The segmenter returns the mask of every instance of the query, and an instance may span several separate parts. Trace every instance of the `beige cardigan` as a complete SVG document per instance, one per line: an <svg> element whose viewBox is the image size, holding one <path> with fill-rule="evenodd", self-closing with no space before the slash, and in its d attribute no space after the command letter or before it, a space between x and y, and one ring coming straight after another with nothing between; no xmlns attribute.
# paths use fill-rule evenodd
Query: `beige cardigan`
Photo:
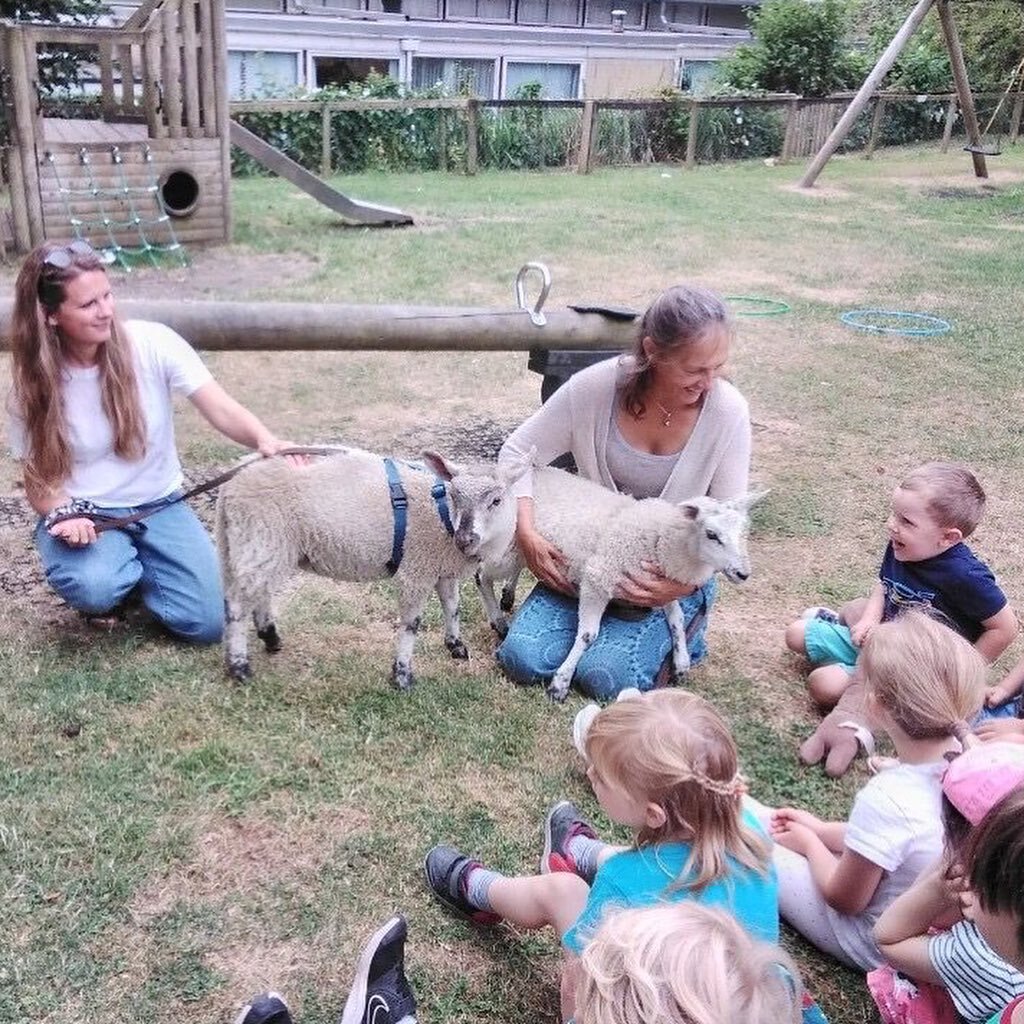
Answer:
<svg viewBox="0 0 1024 1024"><path fill-rule="evenodd" d="M582 476L617 490L607 466L607 445L613 407L629 356L621 356L595 364L575 374L506 440L499 454L499 463L536 449L533 464L541 467L570 451ZM751 447L751 431L747 402L736 388L724 379L716 379L707 395L697 421L660 496L676 502L704 495L726 500L747 493ZM528 474L513 488L517 497L532 495L532 475Z"/></svg>

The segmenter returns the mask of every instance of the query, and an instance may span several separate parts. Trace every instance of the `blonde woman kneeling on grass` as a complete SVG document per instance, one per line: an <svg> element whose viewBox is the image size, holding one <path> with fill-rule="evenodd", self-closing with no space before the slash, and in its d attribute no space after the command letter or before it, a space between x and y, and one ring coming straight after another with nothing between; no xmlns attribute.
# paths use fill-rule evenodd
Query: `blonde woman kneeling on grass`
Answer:
<svg viewBox="0 0 1024 1024"><path fill-rule="evenodd" d="M425 868L428 885L445 905L479 923L495 923L503 918L523 928L556 927L567 955L563 975L563 1019L571 1016L579 959L610 908L632 908L668 901L692 901L729 910L753 937L775 943L778 938L777 892L768 839L754 817L741 808L746 782L739 772L736 746L723 720L704 699L682 690L657 690L608 706L596 716L585 737L589 776L599 803L610 819L635 830L635 847L625 850L601 842L571 804L558 804L547 817L545 854L540 875L506 878L450 846L437 846L426 855Z"/></svg>

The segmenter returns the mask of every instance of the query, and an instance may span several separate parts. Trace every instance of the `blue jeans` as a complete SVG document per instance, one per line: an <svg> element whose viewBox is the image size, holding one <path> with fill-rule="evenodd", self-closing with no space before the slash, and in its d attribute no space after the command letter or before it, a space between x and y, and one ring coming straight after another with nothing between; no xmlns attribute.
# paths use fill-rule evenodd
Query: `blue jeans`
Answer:
<svg viewBox="0 0 1024 1024"><path fill-rule="evenodd" d="M112 611L137 587L143 603L168 630L180 638L196 643L219 643L223 632L224 607L219 564L212 540L194 513L183 501L161 509L149 517L122 530L109 530L99 534L96 542L84 547L73 547L50 535L39 520L35 530L35 542L43 563L47 582L70 606L86 614L100 615ZM176 493L159 502L132 508L103 508L103 513L118 517L170 501Z"/></svg>

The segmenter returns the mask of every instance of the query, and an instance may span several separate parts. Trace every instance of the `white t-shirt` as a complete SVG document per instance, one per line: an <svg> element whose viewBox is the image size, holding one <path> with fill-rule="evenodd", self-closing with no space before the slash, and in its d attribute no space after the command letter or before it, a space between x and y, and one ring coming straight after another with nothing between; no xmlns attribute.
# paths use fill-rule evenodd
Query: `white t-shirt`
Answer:
<svg viewBox="0 0 1024 1024"><path fill-rule="evenodd" d="M189 396L213 377L192 348L182 337L165 325L144 321L128 321L123 325L136 353L135 369L145 423L145 453L140 460L128 461L114 453L112 428L102 408L98 368L65 368L62 395L72 454L72 471L63 487L71 498L89 500L104 508L132 507L161 499L181 486L183 478L175 444L172 395ZM12 454L19 460L27 457L27 440L22 418L12 410L9 422L9 441Z"/></svg>
<svg viewBox="0 0 1024 1024"><path fill-rule="evenodd" d="M881 962L872 931L875 922L892 901L912 885L920 873L939 858L943 847L943 831L941 813L941 777L946 761L915 765L901 764L884 770L870 780L857 794L848 821L844 842L846 847L885 870L866 910L855 916L842 914L828 906L827 910L837 941L855 963Z"/></svg>

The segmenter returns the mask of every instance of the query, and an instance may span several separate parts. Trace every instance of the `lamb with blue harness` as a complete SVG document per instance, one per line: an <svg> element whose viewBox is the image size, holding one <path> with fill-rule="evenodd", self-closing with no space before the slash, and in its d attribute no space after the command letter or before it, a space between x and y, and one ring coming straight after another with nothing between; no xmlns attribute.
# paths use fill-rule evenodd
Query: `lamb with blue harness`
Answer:
<svg viewBox="0 0 1024 1024"><path fill-rule="evenodd" d="M247 618L251 613L268 652L279 651L281 643L272 606L274 594L299 567L339 580L365 581L393 576L398 591L399 625L392 676L397 688L406 689L413 684L412 653L424 608L432 590L438 594L444 615L446 646L454 659L469 657L459 627L459 580L487 559L500 557L513 541L517 505L508 488L529 468L526 460L503 466L463 468L430 451L423 453L425 466L389 459L355 448L338 448L337 453L299 468L269 459L250 464L222 488L217 507L217 536L226 602L225 657L227 675L240 682L252 675L247 646Z"/></svg>

